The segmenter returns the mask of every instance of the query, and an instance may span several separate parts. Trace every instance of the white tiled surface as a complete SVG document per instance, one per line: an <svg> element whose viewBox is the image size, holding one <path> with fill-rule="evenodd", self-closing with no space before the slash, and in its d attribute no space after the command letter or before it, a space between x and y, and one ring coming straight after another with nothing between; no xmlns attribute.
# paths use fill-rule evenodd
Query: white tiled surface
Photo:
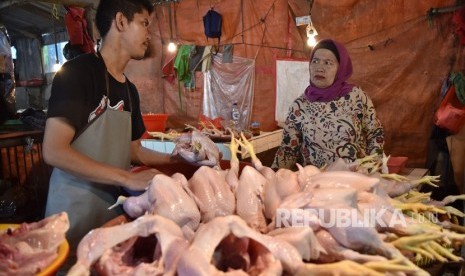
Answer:
<svg viewBox="0 0 465 276"><path fill-rule="evenodd" d="M254 137L250 138L248 142L251 142L255 149L255 153L259 153L279 146L281 144L282 136L282 129L270 132L261 132L261 135ZM174 142L168 141L163 141L151 139L143 139L141 142L144 147L157 151L167 153L172 153L175 146ZM230 143L216 143L221 153L223 154L222 159L225 160L231 160L231 154L228 145ZM246 158L250 156L244 148L239 153L238 157L242 159Z"/></svg>
<svg viewBox="0 0 465 276"><path fill-rule="evenodd" d="M141 142L142 146L143 146L152 150L154 150L160 152L166 153L166 144L170 143L173 144L173 148L174 147L174 143L172 142L164 142L156 140L146 139L142 139Z"/></svg>
<svg viewBox="0 0 465 276"><path fill-rule="evenodd" d="M142 139L141 142L142 146L160 152L167 153L171 154L174 149L175 145L175 143L170 141L162 141L151 139ZM219 147L218 148L222 154L222 159L229 160L231 159L231 156L229 148L222 143L217 143L215 144Z"/></svg>

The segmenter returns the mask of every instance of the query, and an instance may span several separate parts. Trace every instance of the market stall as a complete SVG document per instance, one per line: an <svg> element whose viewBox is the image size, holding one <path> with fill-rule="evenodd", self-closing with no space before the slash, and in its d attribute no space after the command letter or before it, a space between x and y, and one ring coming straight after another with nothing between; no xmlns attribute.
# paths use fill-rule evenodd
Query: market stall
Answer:
<svg viewBox="0 0 465 276"><path fill-rule="evenodd" d="M465 82L451 82L450 73L463 71L465 8L455 0L410 2L354 0L338 1L250 1L151 1L153 8L142 8L143 28L130 28L134 22L120 12L111 25L109 39L101 40L94 26L98 0L46 0L0 2L0 22L11 26L11 40L5 35L0 47L0 64L8 59L8 73L0 65L0 100L9 107L0 109L1 123L7 118L25 129L13 129L4 124L0 126L0 223L0 275L52 275L56 273L74 275L412 275L463 274L465 230L463 200L463 129L452 132L437 122L437 108L450 86L465 92ZM50 198L62 203L81 198L88 200L108 188L103 205L89 202L68 206L69 213L89 215L77 218L65 212L45 215L45 207ZM334 93L334 98L314 98L316 91L330 87L339 80L345 94ZM42 146L48 140L47 162L55 165L54 189L49 189L52 166L45 164ZM28 18L28 12L37 10L32 27L9 17ZM356 94L353 108L344 115L345 100L352 99L348 93ZM307 46L307 39L329 42L319 49ZM64 62L66 56L68 68L57 75L51 68ZM92 126L96 131L85 134L85 147L73 143ZM322 151L332 162L312 163ZM78 239L72 229L92 224ZM114 111L118 118L93 124ZM50 120L47 139L43 139L46 114ZM25 113L11 111L17 89L16 109L28 108ZM95 74L106 81L83 80ZM13 59L9 46L17 47L17 57ZM110 100L109 86L119 92ZM150 118L163 123L152 129ZM314 136L305 136L293 129L303 129ZM58 83L50 101L52 81ZM87 65L82 76L74 70ZM105 126L112 134L96 132ZM454 111L465 104L457 99ZM113 219L99 220L114 211ZM46 15L45 26L36 23ZM61 194L63 187L77 188ZM12 59L18 72L12 72ZM97 43L101 51L94 55Z"/></svg>

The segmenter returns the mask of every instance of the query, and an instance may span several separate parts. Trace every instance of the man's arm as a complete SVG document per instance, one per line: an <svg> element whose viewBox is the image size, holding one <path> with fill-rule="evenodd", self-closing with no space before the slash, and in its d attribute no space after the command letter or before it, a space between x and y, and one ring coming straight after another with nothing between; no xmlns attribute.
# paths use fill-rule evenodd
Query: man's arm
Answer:
<svg viewBox="0 0 465 276"><path fill-rule="evenodd" d="M136 140L131 142L131 160L133 163L153 167L176 164L180 162L180 159L172 158L170 154L155 151L142 146L140 140Z"/></svg>
<svg viewBox="0 0 465 276"><path fill-rule="evenodd" d="M71 142L75 134L75 129L63 118L54 117L47 118L43 144L44 161L52 166L60 169L85 180L105 184L109 184L121 186L134 190L142 190L147 187L148 183L158 171L154 170L147 170L136 174L114 167L102 163L94 160L78 152L71 147Z"/></svg>

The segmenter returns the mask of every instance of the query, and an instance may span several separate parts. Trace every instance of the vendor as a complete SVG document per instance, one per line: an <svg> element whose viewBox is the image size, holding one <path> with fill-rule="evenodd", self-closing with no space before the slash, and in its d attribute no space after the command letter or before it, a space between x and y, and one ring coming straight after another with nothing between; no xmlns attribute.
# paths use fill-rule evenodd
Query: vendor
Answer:
<svg viewBox="0 0 465 276"><path fill-rule="evenodd" d="M143 147L139 139L145 131L140 109L140 103L137 89L123 73L128 62L132 59L140 60L144 57L149 47L150 37L149 33L150 17L153 7L149 0L101 0L96 13L96 26L102 38L101 50L95 54L85 54L68 61L54 77L49 105L43 144L44 156L45 161L54 167L50 182L46 211L46 217L62 211L67 211L70 221L70 228L66 234L73 253L81 238L92 229L102 226L106 222L121 214L121 209L107 210L114 203L122 188L139 191L143 191L158 172L154 169L133 173L129 171L131 162L153 167L173 162L170 155L156 152Z"/></svg>
<svg viewBox="0 0 465 276"><path fill-rule="evenodd" d="M284 168L295 169L295 164L312 165L319 167L330 164L338 158L342 158L349 161L375 153L382 154L383 150L384 134L382 126L376 115L375 109L372 102L362 89L346 82L352 74L352 64L346 48L341 44L333 40L327 39L321 41L314 47L310 56L309 70L310 76L310 83L304 94L297 98L291 106L284 126L282 143L277 151L272 168Z"/></svg>

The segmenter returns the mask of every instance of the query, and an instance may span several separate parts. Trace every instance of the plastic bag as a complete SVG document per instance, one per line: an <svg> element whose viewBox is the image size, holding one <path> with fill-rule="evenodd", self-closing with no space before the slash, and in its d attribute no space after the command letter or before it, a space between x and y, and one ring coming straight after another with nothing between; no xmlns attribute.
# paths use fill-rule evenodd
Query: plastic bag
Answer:
<svg viewBox="0 0 465 276"><path fill-rule="evenodd" d="M203 114L211 118L222 117L228 122L231 120L231 111L233 103L237 103L240 114L240 117L237 128L243 130L248 128L250 121L252 112L255 71L255 60L238 57L233 57L233 63L222 63L222 54L218 53L213 56L211 69L204 74Z"/></svg>

